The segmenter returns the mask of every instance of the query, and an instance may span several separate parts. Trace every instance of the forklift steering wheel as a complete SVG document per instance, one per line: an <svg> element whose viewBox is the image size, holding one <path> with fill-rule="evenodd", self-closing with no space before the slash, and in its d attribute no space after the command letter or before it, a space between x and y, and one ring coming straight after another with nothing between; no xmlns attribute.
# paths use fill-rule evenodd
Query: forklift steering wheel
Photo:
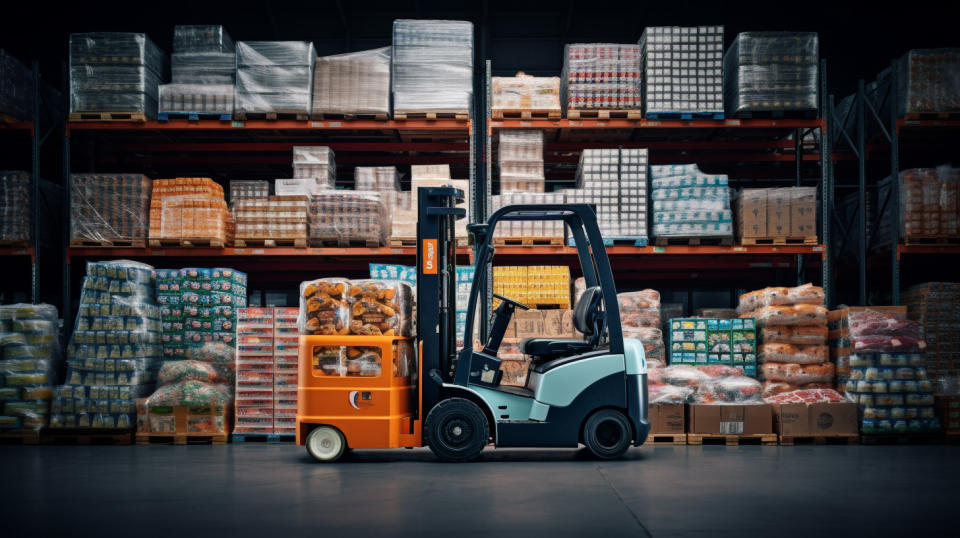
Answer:
<svg viewBox="0 0 960 538"><path fill-rule="evenodd" d="M493 297L502 301L510 304L523 310L530 310L530 307L524 304L518 302L512 299L496 294L492 294Z"/></svg>

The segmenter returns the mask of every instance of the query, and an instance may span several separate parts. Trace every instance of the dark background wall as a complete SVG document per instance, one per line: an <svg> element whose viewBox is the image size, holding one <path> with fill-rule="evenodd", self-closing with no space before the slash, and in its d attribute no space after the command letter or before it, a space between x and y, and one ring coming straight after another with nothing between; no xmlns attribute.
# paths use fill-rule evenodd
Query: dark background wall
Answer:
<svg viewBox="0 0 960 538"><path fill-rule="evenodd" d="M737 2L574 0L541 1L525 0L477 0L472 2L433 0L378 0L248 1L85 2L63 7L40 0L6 3L0 46L26 61L39 60L44 77L63 87L62 66L67 57L67 42L70 32L97 31L143 31L169 53L174 24L224 24L234 40L313 40L320 55L380 47L390 44L392 21L397 18L440 18L469 20L475 23L477 57L492 59L495 74L509 75L519 70L538 75L560 75L563 44L579 42L637 42L645 26L724 24L728 46L738 32L750 30L788 30L815 31L820 34L821 56L829 60L830 91L840 96L854 91L857 78L870 79L893 58L912 48L960 46L956 25L956 4L949 2L909 2L893 9L888 3L796 1Z"/></svg>

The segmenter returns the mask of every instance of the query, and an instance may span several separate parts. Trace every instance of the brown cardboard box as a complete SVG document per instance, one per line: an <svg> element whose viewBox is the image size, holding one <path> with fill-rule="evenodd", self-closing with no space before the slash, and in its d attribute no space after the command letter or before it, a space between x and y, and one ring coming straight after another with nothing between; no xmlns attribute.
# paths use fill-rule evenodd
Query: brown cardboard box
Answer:
<svg viewBox="0 0 960 538"><path fill-rule="evenodd" d="M516 338L541 337L544 335L544 311L536 310L531 310L527 311L521 310L514 311L513 319L516 320Z"/></svg>
<svg viewBox="0 0 960 538"><path fill-rule="evenodd" d="M562 311L561 322L563 333L565 335L572 338L578 338L582 336L575 328L573 322L573 310L567 309Z"/></svg>
<svg viewBox="0 0 960 538"><path fill-rule="evenodd" d="M772 407L768 404L746 405L717 405L693 404L688 406L689 414L689 433L700 434L741 434L745 435L773 433Z"/></svg>
<svg viewBox="0 0 960 538"><path fill-rule="evenodd" d="M817 235L816 230L816 187L797 187L792 189L790 204L790 231L789 236L794 237L812 237Z"/></svg>
<svg viewBox="0 0 960 538"><path fill-rule="evenodd" d="M743 189L737 201L737 229L738 237L760 238L768 237L767 214L767 189Z"/></svg>
<svg viewBox="0 0 960 538"><path fill-rule="evenodd" d="M785 237L790 235L790 195L791 189L787 188L779 188L777 189L767 189L767 237Z"/></svg>
<svg viewBox="0 0 960 538"><path fill-rule="evenodd" d="M562 317L564 310L556 309L552 310L543 310L544 329L543 336L548 337L566 337L567 335L563 330L562 321Z"/></svg>
<svg viewBox="0 0 960 538"><path fill-rule="evenodd" d="M649 406L648 418L651 426L650 434L680 434L685 433L685 413L684 404L673 404L662 403L658 404L653 404Z"/></svg>
<svg viewBox="0 0 960 538"><path fill-rule="evenodd" d="M775 424L777 433L783 436L832 436L844 434L858 434L857 415L858 411L857 404L849 402L831 402L833 403L793 404L781 404L773 406Z"/></svg>
<svg viewBox="0 0 960 538"><path fill-rule="evenodd" d="M501 380L501 385L516 386L525 386L527 377L529 363L529 359L521 360L501 360L500 369L504 372Z"/></svg>

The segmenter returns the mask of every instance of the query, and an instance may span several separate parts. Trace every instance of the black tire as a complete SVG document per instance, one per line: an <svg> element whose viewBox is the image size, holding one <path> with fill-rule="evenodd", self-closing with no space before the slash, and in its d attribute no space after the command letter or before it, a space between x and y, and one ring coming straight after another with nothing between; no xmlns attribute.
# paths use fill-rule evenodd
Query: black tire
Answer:
<svg viewBox="0 0 960 538"><path fill-rule="evenodd" d="M448 462L465 462L475 460L489 441L489 425L485 414L476 404L469 400L461 398L450 398L439 403L430 411L426 419L423 432L426 444L440 460Z"/></svg>
<svg viewBox="0 0 960 538"><path fill-rule="evenodd" d="M620 458L631 446L632 438L632 429L628 420L621 412L611 409L602 409L590 416L584 425L583 434L583 441L589 452L596 458L608 460Z"/></svg>

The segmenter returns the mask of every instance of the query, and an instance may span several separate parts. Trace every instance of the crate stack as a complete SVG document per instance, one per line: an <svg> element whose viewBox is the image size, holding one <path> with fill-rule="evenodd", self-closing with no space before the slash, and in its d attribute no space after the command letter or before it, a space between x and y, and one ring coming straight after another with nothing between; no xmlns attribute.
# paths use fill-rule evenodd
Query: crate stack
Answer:
<svg viewBox="0 0 960 538"><path fill-rule="evenodd" d="M499 135L499 152L498 156L500 175L500 194L519 192L530 193L545 193L544 164L543 153L544 137L543 130L500 130Z"/></svg>
<svg viewBox="0 0 960 538"><path fill-rule="evenodd" d="M817 213L817 189L813 187L791 187L767 189L742 189L737 195L735 203L736 233L738 242L743 245L770 244L817 244L818 240L816 231Z"/></svg>
<svg viewBox="0 0 960 538"><path fill-rule="evenodd" d="M561 190L566 203L583 203L595 205L601 234L609 241L626 241L638 246L647 246L647 172L648 154L646 149L585 149L581 155L576 175L578 188Z"/></svg>
<svg viewBox="0 0 960 538"><path fill-rule="evenodd" d="M317 58L314 71L313 93L311 119L346 119L367 118L382 120L390 118L390 69L391 51L390 47Z"/></svg>
<svg viewBox="0 0 960 538"><path fill-rule="evenodd" d="M151 246L158 247L166 245L223 247L227 243L229 211L224 198L223 187L208 178L177 178L153 181L150 203L149 241Z"/></svg>
<svg viewBox="0 0 960 538"><path fill-rule="evenodd" d="M414 244L417 232L418 189L422 187L452 187L462 190L464 194L464 202L456 206L465 209L467 216L463 219L457 220L455 224L455 236L459 245L463 246L467 244L468 237L466 226L470 220L469 211L471 195L469 181L452 179L449 166L445 164L438 165L411 165L411 191L398 194L395 200L395 205L392 217L391 245L400 246Z"/></svg>
<svg viewBox="0 0 960 538"><path fill-rule="evenodd" d="M150 178L141 174L72 174L71 179L71 206L70 237L72 246L125 246L144 247L147 236L148 226L147 216L151 214L151 191L156 185Z"/></svg>
<svg viewBox="0 0 960 538"><path fill-rule="evenodd" d="M960 48L943 48L941 49L916 49L908 52L896 62L897 76L898 117L905 117L909 119L915 119L946 114L960 114L960 79L957 75L960 71Z"/></svg>
<svg viewBox="0 0 960 538"><path fill-rule="evenodd" d="M604 119L612 116L633 119L640 119L642 105L641 90L642 68L640 46L633 44L568 44L565 48L562 82L562 98L568 119L577 119L584 117Z"/></svg>
<svg viewBox="0 0 960 538"><path fill-rule="evenodd" d="M437 114L463 119L468 119L472 101L473 67L473 24L465 21L427 20L398 19L393 23L392 69L392 87L394 118L406 119Z"/></svg>
<svg viewBox="0 0 960 538"><path fill-rule="evenodd" d="M541 307L566 309L570 308L570 272L568 266L498 266L493 268L493 283L494 293L508 297L533 308ZM494 299L494 309L500 302Z"/></svg>
<svg viewBox="0 0 960 538"><path fill-rule="evenodd" d="M665 245L674 240L698 244L706 238L721 244L731 244L733 235L732 216L727 176L705 174L694 164L680 165L655 165L650 168L653 208L653 234L658 245Z"/></svg>
<svg viewBox="0 0 960 538"><path fill-rule="evenodd" d="M308 196L271 196L266 198L250 198L236 201L233 206L233 216L236 222L236 229L234 243L236 247L257 246L292 246L305 249L307 241L307 220Z"/></svg>
<svg viewBox="0 0 960 538"><path fill-rule="evenodd" d="M515 118L522 119L560 119L562 113L560 99L560 79L556 77L533 77L520 72L514 77L493 77L491 85L492 99L491 115L495 119Z"/></svg>
<svg viewBox="0 0 960 538"><path fill-rule="evenodd" d="M900 234L906 244L937 243L947 241L952 243L960 241L960 173L960 169L945 165L935 168L919 168L903 170L899 175L899 183L888 177L880 183L879 196L883 199L890 188L898 185L900 190ZM881 226L889 224L889 216L881 220Z"/></svg>
<svg viewBox="0 0 960 538"><path fill-rule="evenodd" d="M531 220L517 221L503 220L498 223L494 235L495 245L511 245L526 246L549 245L563 245L565 229L563 221L559 220ZM541 193L509 192L492 196L491 207L493 211L509 205L526 204L548 204L561 205L565 203L565 196L561 193Z"/></svg>
<svg viewBox="0 0 960 538"><path fill-rule="evenodd" d="M234 434L275 434L274 425L274 313L272 308L238 308L237 313L237 360Z"/></svg>
<svg viewBox="0 0 960 538"><path fill-rule="evenodd" d="M307 120L310 113L316 53L312 42L288 41L242 41L236 43L236 78L234 98L235 115L239 120L263 118L270 120L278 119L278 115L290 115L299 120Z"/></svg>
<svg viewBox="0 0 960 538"><path fill-rule="evenodd" d="M33 117L34 99L34 76L32 71L8 52L0 48L0 122L23 121L29 121Z"/></svg>
<svg viewBox="0 0 960 538"><path fill-rule="evenodd" d="M723 62L724 26L701 26L697 27L648 27L644 29L640 42L643 71L643 96L645 117L655 120L677 118L682 119L705 118L720 119L724 118L723 95Z"/></svg>
<svg viewBox="0 0 960 538"><path fill-rule="evenodd" d="M159 117L161 121L179 118L195 120L202 117L224 120L231 119L234 106L234 91L236 67L236 49L233 41L221 25L179 25L174 27L173 51L171 58L171 83L159 85Z"/></svg>
<svg viewBox="0 0 960 538"><path fill-rule="evenodd" d="M399 200L401 193L399 174L396 167L382 166L378 167L356 167L354 175L355 179L355 191L372 191L380 193L388 215L388 219L392 219L394 208L400 204ZM408 201L409 196L405 196Z"/></svg>
<svg viewBox="0 0 960 538"><path fill-rule="evenodd" d="M56 308L47 304L14 304L0 306L0 433L35 433L48 425L52 392L53 377L62 365L58 335L59 322Z"/></svg>
<svg viewBox="0 0 960 538"><path fill-rule="evenodd" d="M666 365L665 347L660 318L660 294L656 290L647 289L633 292L624 292L617 294L623 338L633 338L639 340L643 346L648 367L662 367ZM575 292L580 292L579 287L585 287L585 282L581 276L575 283ZM579 293L577 293L577 300L579 300Z"/></svg>
<svg viewBox="0 0 960 538"><path fill-rule="evenodd" d="M30 198L31 186L31 178L29 173L22 171L0 171L0 223L0 244L25 246L32 239L31 228L32 217Z"/></svg>
<svg viewBox="0 0 960 538"><path fill-rule="evenodd" d="M309 195L318 190L335 188L336 180L336 166L334 152L327 146L293 146L293 178L299 180ZM294 193L283 193L277 192L277 194L296 194ZM313 183L305 180L312 179Z"/></svg>
<svg viewBox="0 0 960 538"><path fill-rule="evenodd" d="M144 33L132 33L99 32L70 34L70 121L111 119L142 121L156 119L158 107L158 88L168 69L168 58L165 52L158 48Z"/></svg>
<svg viewBox="0 0 960 538"><path fill-rule="evenodd" d="M299 333L297 325L299 309L295 307L278 307L273 309L274 373L274 433L280 435L294 435L296 431L296 421L298 394L298 355Z"/></svg>
<svg viewBox="0 0 960 538"><path fill-rule="evenodd" d="M930 282L908 288L902 296L902 302L907 306L909 318L921 324L924 330L923 334L926 345L926 367L932 379L940 380L951 377L960 377L960 283Z"/></svg>
<svg viewBox="0 0 960 538"><path fill-rule="evenodd" d="M781 116L785 113L806 113L814 116L818 108L819 81L818 76L819 53L818 36L815 32L743 32L738 35L724 56L724 97L728 114L748 118L759 113L768 116Z"/></svg>
<svg viewBox="0 0 960 538"><path fill-rule="evenodd" d="M756 322L753 318L731 319L705 318L677 318L669 320L669 364L710 365L714 364L733 366L741 369L747 376L756 377L758 372L757 359L757 343Z"/></svg>
<svg viewBox="0 0 960 538"><path fill-rule="evenodd" d="M239 200L254 199L264 199L269 197L270 189L270 185L269 181L263 180L231 180L229 183L229 190L230 202L233 203Z"/></svg>
<svg viewBox="0 0 960 538"><path fill-rule="evenodd" d="M359 245L369 247L377 247L385 245L390 229L385 205L379 191L323 190L311 196L308 209L308 236L311 244L315 246L344 246Z"/></svg>

